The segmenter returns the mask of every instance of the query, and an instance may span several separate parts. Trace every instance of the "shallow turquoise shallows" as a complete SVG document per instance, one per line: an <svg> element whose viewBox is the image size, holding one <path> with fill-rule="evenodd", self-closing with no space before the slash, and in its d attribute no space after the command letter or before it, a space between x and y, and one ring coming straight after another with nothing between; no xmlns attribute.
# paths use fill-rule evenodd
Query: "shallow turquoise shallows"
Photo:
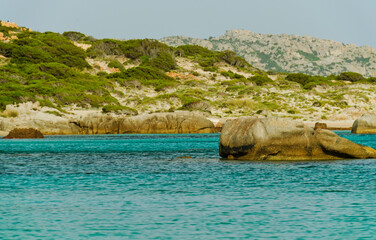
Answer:
<svg viewBox="0 0 376 240"><path fill-rule="evenodd" d="M0 140L0 239L214 239L257 239L270 238L293 239L376 239L376 159L360 160L305 162L254 162L222 161L218 155L218 134L198 135L110 135L88 136L53 136L38 140ZM353 141L376 148L376 135L352 135L347 132L338 133Z"/></svg>

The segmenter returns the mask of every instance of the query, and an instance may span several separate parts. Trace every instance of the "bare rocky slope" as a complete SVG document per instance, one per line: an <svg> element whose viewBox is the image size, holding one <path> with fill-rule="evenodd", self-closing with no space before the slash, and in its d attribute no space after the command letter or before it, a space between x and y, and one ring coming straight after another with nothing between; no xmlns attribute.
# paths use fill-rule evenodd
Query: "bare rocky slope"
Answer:
<svg viewBox="0 0 376 240"><path fill-rule="evenodd" d="M345 44L329 40L325 40L307 36L302 36L282 34L278 35L266 34L259 34L244 30L229 30L223 36L206 39L201 39L182 36L176 36L166 37L160 40L162 42L172 46L177 46L189 44L202 46L214 50L222 51L225 50L232 50L244 58L255 67L268 71L291 72L298 72L313 75L324 75L337 74L348 71L357 72L366 76L376 76L376 50L368 46L364 46L360 47L353 44Z"/></svg>

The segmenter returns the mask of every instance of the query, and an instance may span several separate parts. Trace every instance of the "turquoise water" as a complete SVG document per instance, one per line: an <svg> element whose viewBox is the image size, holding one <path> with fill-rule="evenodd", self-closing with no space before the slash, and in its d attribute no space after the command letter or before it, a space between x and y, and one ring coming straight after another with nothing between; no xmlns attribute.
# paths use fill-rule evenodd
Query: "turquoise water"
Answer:
<svg viewBox="0 0 376 240"><path fill-rule="evenodd" d="M218 153L218 134L198 135L111 135L89 136L54 136L38 140L0 140L0 239L224 239L257 239L270 238L293 239L376 239L376 160L363 160L308 162L245 162L220 160ZM352 135L346 132L339 133L346 138L376 148L376 135ZM192 158L178 158L187 156Z"/></svg>

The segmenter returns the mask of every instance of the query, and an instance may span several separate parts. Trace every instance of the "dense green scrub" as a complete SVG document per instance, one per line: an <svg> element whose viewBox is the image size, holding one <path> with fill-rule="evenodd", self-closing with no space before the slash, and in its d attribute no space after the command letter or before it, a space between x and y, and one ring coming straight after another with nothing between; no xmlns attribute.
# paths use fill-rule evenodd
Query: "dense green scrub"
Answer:
<svg viewBox="0 0 376 240"><path fill-rule="evenodd" d="M105 103L115 103L118 101L110 95L109 91L113 85L108 79L84 73L84 69L90 69L91 67L86 61L86 52L82 49L77 47L69 40L60 34L48 32L44 33L32 32L23 32L18 34L18 38L9 43L0 42L0 54L10 59L8 62L0 67L0 108L4 109L6 105L16 103L28 101L40 101L42 105L46 105L54 107L62 106L72 104L77 104L83 106L92 106L97 107Z"/></svg>

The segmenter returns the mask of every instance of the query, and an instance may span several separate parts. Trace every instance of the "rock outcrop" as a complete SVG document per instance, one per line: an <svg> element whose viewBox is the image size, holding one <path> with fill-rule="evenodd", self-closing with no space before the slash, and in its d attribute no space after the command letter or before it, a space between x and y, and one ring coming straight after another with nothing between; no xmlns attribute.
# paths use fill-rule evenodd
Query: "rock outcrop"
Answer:
<svg viewBox="0 0 376 240"><path fill-rule="evenodd" d="M314 130L321 129L328 129L328 127L326 123L324 123L316 122L314 128Z"/></svg>
<svg viewBox="0 0 376 240"><path fill-rule="evenodd" d="M186 112L182 112L180 113L160 113L148 114L130 117L115 117L103 115L89 115L74 123L81 129L80 133L85 134L106 134L111 133L115 134L122 133L132 133L134 134L139 133L143 134L162 133L216 133L214 124L203 116L197 114Z"/></svg>
<svg viewBox="0 0 376 240"><path fill-rule="evenodd" d="M353 133L360 134L376 134L376 115L368 113L365 113L359 118L354 121L351 132Z"/></svg>
<svg viewBox="0 0 376 240"><path fill-rule="evenodd" d="M29 128L16 128L12 130L11 130L8 135L3 138L8 139L25 139L40 138L44 138L43 134L38 130L37 129Z"/></svg>
<svg viewBox="0 0 376 240"><path fill-rule="evenodd" d="M269 118L243 117L230 121L226 122L222 130L219 145L219 152L221 157L230 159L251 160L324 160L347 159L353 159L376 158L376 150L369 147L357 144L343 138L328 130L320 129L314 131L313 128L305 126L302 122L295 121L287 119Z"/></svg>

